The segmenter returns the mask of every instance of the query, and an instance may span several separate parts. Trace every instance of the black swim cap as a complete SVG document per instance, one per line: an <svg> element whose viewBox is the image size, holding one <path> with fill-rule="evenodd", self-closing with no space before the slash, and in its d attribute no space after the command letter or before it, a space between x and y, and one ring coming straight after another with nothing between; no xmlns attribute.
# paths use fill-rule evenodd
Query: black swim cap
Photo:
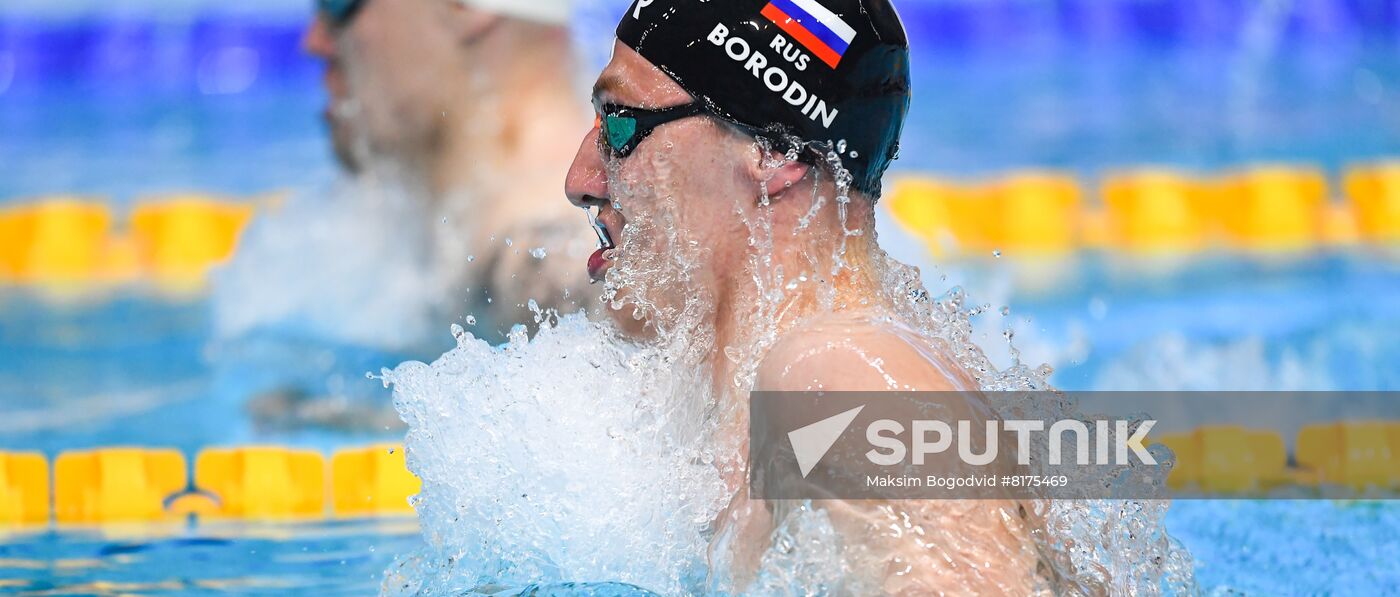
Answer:
<svg viewBox="0 0 1400 597"><path fill-rule="evenodd" d="M909 49L904 27L889 0L636 0L617 28L617 38L673 78L680 86L723 117L759 129L778 131L810 142L831 143L854 178L851 185L874 198L879 196L883 173L896 153L910 98Z"/></svg>

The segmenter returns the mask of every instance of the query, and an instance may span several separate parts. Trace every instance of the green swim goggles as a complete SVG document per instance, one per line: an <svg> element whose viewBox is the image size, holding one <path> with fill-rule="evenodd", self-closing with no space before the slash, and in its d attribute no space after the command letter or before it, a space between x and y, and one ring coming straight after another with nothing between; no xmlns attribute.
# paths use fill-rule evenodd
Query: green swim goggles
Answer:
<svg viewBox="0 0 1400 597"><path fill-rule="evenodd" d="M761 129L734 121L717 114L700 101L678 106L652 110L613 104L602 104L595 99L594 103L602 139L618 158L627 158L648 137L659 127L668 123L700 115L713 116L738 128L750 136L772 138Z"/></svg>
<svg viewBox="0 0 1400 597"><path fill-rule="evenodd" d="M329 19L332 24L343 27L351 21L365 0L317 0L316 4L319 11Z"/></svg>

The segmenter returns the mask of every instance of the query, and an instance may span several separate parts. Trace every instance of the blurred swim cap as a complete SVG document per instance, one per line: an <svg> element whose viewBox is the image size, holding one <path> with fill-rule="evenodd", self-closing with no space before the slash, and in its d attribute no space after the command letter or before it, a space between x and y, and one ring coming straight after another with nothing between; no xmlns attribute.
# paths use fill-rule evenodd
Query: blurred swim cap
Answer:
<svg viewBox="0 0 1400 597"><path fill-rule="evenodd" d="M904 27L890 0L635 0L617 28L617 38L673 78L680 86L723 117L757 128L793 135L807 142L831 143L854 178L851 185L874 198L879 196L882 176L896 153L910 98L909 49Z"/></svg>
<svg viewBox="0 0 1400 597"><path fill-rule="evenodd" d="M456 0L463 4L502 15L516 17L548 24L563 25L569 23L570 11L570 0Z"/></svg>

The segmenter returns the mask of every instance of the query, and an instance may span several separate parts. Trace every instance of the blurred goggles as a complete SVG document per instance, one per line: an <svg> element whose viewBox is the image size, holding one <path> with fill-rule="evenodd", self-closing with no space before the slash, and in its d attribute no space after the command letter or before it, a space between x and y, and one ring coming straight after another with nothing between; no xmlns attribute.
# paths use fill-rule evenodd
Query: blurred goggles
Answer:
<svg viewBox="0 0 1400 597"><path fill-rule="evenodd" d="M324 15L336 26L343 26L349 23L353 18L365 0L317 0L317 7L320 13Z"/></svg>

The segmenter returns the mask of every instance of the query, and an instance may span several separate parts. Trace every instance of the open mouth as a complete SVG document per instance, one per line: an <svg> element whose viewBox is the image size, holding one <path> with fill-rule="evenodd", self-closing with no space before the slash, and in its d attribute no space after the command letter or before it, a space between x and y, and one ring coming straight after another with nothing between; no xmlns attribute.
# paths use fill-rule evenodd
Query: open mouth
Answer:
<svg viewBox="0 0 1400 597"><path fill-rule="evenodd" d="M616 247L613 236L600 218L602 207L595 205L591 205L585 208L592 228L599 239L599 248L589 257L587 265L591 281L595 283L602 281L610 264L612 252Z"/></svg>

